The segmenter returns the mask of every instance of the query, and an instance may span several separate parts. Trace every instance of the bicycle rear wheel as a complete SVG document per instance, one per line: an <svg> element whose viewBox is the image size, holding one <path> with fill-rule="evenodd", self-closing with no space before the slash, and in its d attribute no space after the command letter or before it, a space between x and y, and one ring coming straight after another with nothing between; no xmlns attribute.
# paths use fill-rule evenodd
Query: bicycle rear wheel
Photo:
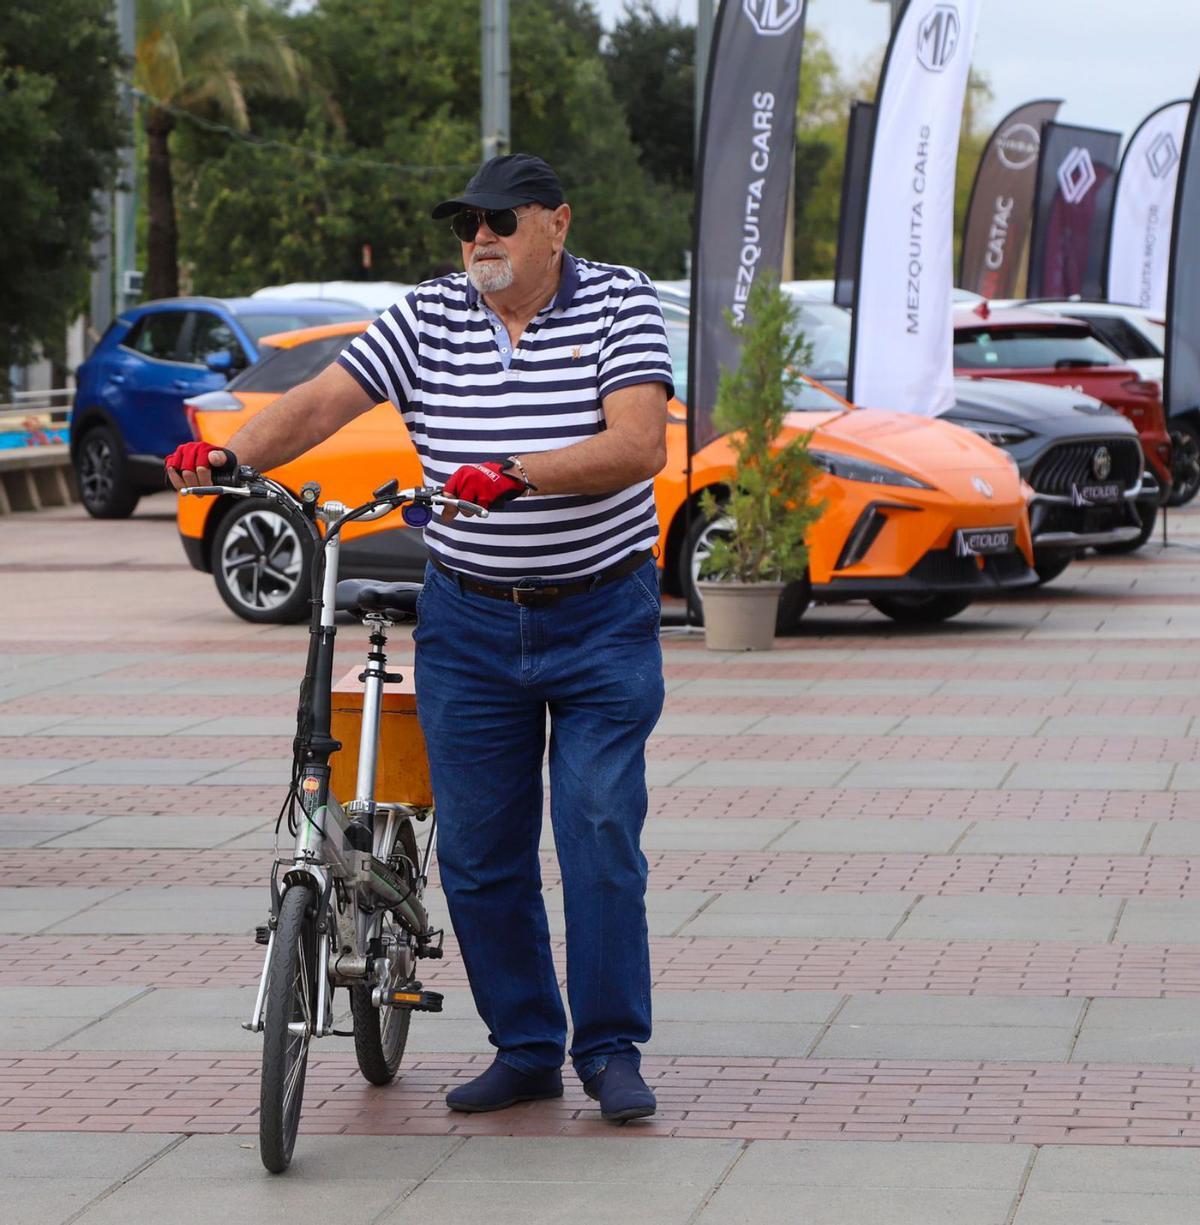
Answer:
<svg viewBox="0 0 1200 1225"><path fill-rule="evenodd" d="M260 1153L263 1164L270 1172L282 1173L291 1161L299 1123L309 1047L318 1022L316 1006L318 963L314 894L304 885L292 885L283 895L276 929L264 1011L264 1039L260 1102Z"/></svg>

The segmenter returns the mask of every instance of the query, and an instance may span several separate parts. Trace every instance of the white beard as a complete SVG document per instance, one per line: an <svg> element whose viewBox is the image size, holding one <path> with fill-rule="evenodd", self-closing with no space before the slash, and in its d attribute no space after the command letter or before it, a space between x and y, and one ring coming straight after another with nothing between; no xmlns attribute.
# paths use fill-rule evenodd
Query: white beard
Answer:
<svg viewBox="0 0 1200 1225"><path fill-rule="evenodd" d="M505 252L494 249L483 248L475 252L467 272L470 283L479 293L484 294L503 291L510 287L513 281L513 271L511 263ZM479 260L480 254L500 257L496 259Z"/></svg>

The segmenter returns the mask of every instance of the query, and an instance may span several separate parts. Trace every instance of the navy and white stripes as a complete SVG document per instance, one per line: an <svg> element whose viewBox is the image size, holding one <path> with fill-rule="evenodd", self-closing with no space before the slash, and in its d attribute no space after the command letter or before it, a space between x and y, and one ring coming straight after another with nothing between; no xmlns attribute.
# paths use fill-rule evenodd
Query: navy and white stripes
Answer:
<svg viewBox="0 0 1200 1225"><path fill-rule="evenodd" d="M638 270L578 260L564 253L561 285L555 299L533 319L512 354L501 354L508 333L495 331L495 319L463 273L420 284L343 350L338 362L378 401L390 400L402 414L429 484L442 485L459 465L561 448L593 436L605 428L602 399L616 389L647 382L663 382L671 395L672 369L660 307L651 282ZM486 579L507 582L524 577L571 578L594 573L656 543L659 536L651 481L608 495L527 495L496 510L486 521L458 517L448 525L436 520L424 530L429 548L446 566Z"/></svg>

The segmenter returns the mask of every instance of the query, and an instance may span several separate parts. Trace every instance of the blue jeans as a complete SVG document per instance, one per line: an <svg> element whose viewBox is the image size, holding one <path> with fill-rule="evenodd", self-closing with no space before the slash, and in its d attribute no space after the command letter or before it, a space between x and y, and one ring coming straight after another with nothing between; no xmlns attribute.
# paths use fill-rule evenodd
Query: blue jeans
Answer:
<svg viewBox="0 0 1200 1225"><path fill-rule="evenodd" d="M455 580L428 566L418 611L415 676L419 719L426 739L438 824L437 846L441 878L475 1003L503 1063L529 1073L562 1066L567 1024L551 953L538 850L543 808L542 769L548 712L551 813L565 905L568 997L573 1024L571 1059L580 1078L587 1081L617 1054L640 1060L634 1044L647 1041L651 1031L650 970L645 904L647 865L638 843L647 808L644 747L662 709L664 692L659 631L659 597L654 562L604 587L540 608L524 607L461 590Z"/></svg>

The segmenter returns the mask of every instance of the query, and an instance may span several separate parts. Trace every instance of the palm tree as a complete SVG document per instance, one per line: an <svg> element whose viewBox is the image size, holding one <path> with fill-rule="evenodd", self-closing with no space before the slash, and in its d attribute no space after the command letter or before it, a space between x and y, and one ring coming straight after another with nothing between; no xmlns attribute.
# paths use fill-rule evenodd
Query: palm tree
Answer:
<svg viewBox="0 0 1200 1225"><path fill-rule="evenodd" d="M279 32L277 15L266 0L139 0L134 83L145 96L144 124L148 140L148 251L146 291L151 299L178 295L177 234L169 138L180 110L205 115L244 132L248 127L247 92L292 97L299 91L301 60Z"/></svg>

